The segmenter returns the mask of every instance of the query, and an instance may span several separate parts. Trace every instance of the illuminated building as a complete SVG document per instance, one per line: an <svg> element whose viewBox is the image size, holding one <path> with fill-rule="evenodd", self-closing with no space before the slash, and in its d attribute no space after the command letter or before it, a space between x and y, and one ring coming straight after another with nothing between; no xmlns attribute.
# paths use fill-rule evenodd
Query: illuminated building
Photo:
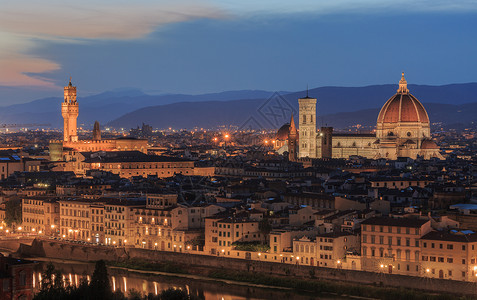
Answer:
<svg viewBox="0 0 477 300"><path fill-rule="evenodd" d="M70 79L68 86L64 87L64 100L61 106L62 116L64 120L63 137L63 141L50 141L50 160L55 161L59 161L64 160L63 148L69 148L79 152L86 151L125 151L132 150L147 153L147 140L133 138L101 139L101 135L99 123L95 121L93 133L93 138L89 140L79 140L77 133L77 118L79 114L79 104L77 100L77 91L75 86L73 86Z"/></svg>
<svg viewBox="0 0 477 300"><path fill-rule="evenodd" d="M332 127L322 127L318 132L316 125L316 99L307 96L298 100L299 107L298 158L347 158L354 155L375 159L383 158L395 160L399 157L409 157L414 159L419 156L425 159L436 158L443 159L438 146L431 138L429 117L423 105L409 92L403 72L397 92L383 106L377 118L376 133L370 134L348 134L333 133ZM291 126L287 124L278 130L275 149L280 153L288 151L288 144L285 138L290 130Z"/></svg>

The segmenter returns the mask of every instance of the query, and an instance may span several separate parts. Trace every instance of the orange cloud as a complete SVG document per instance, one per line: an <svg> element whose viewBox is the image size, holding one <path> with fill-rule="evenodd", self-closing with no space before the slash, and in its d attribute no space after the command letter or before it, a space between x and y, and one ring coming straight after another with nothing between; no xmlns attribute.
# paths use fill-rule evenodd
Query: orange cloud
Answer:
<svg viewBox="0 0 477 300"><path fill-rule="evenodd" d="M200 18L220 18L224 16L222 12L212 6L197 2L171 1L153 1L141 0L131 1L117 0L93 1L89 0L79 1L47 1L25 0L20 2L14 1L2 1L0 13L0 38L4 44L0 44L0 85L20 86L29 85L55 88L54 84L48 79L30 75L37 73L45 73L57 70L62 67L54 62L31 56L30 53L34 52L35 42L39 40L51 40L69 43L73 42L103 39L121 39L125 40L141 38L154 31L158 26Z"/></svg>
<svg viewBox="0 0 477 300"><path fill-rule="evenodd" d="M53 82L45 78L43 78L27 75L29 73L43 73L53 71L60 69L60 65L44 59L30 57L23 55L14 55L16 57L0 58L0 71L0 84L8 86L41 86L49 88L55 88Z"/></svg>

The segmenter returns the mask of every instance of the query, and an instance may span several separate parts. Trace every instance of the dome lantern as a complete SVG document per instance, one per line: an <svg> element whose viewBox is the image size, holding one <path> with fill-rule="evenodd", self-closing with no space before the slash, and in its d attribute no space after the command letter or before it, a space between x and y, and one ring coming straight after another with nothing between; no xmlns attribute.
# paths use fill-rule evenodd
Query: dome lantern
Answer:
<svg viewBox="0 0 477 300"><path fill-rule="evenodd" d="M402 76L400 81L399 82L399 87L397 91L398 93L405 94L409 93L409 91L407 87L407 81L406 81L404 76L404 72L402 72Z"/></svg>

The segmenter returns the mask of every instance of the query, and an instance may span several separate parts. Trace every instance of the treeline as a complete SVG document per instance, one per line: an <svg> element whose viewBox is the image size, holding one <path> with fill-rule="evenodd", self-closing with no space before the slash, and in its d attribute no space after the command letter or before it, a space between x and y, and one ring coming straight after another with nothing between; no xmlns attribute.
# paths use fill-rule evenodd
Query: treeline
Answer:
<svg viewBox="0 0 477 300"><path fill-rule="evenodd" d="M68 280L64 280L60 271L56 270L52 264L48 264L46 270L42 273L41 286L40 291L35 295L34 300L61 300L65 299L72 300L94 300L98 299L109 300L199 300L189 295L185 291L177 289L168 289L163 291L158 295L151 294L144 296L139 292L131 289L127 295L118 290L113 292L109 281L107 269L105 261L101 260L96 262L94 271L90 282L83 278L77 287L71 284Z"/></svg>

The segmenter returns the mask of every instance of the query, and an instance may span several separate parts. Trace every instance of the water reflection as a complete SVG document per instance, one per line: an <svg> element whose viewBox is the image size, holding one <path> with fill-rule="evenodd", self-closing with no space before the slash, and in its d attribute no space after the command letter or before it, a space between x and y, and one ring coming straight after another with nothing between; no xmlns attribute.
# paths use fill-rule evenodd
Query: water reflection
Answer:
<svg viewBox="0 0 477 300"><path fill-rule="evenodd" d="M171 288L186 290L189 294L205 300L243 300L266 299L296 299L301 300L318 299L314 294L300 294L290 291L252 287L228 284L221 282L210 281L176 277L153 275L142 273L131 272L124 270L109 268L108 272L113 291L119 290L127 295L130 290L134 290L140 292L144 295L150 294L159 295L163 290ZM71 284L78 286L82 280L87 280L89 283L94 270L94 264L82 263L58 263L56 262L52 264L63 274L63 280L68 279ZM41 283L41 274L46 268L47 262L41 262L35 268L33 276L33 283L35 290L39 291ZM329 297L319 297L319 299L332 299Z"/></svg>

